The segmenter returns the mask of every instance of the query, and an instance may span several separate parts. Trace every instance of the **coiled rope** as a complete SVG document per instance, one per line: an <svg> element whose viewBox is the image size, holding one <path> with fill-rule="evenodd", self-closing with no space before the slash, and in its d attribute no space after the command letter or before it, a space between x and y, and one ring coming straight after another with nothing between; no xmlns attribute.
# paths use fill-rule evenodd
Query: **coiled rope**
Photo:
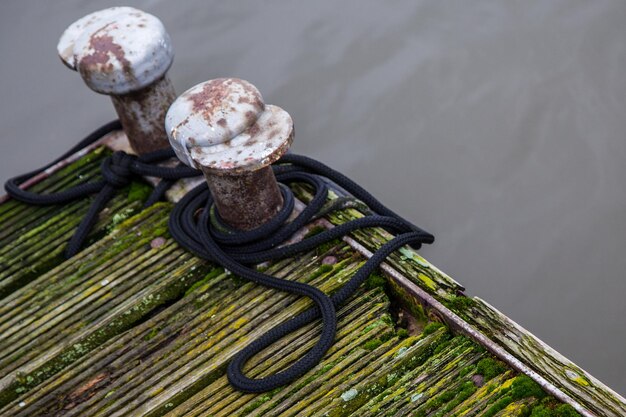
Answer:
<svg viewBox="0 0 626 417"><path fill-rule="evenodd" d="M287 154L272 166L284 198L284 205L278 214L267 223L252 231L238 231L230 229L221 222L206 183L200 185L185 195L173 208L168 222L171 235L179 244L205 260L219 264L236 275L262 285L312 299L314 306L293 318L273 328L236 354L227 369L228 380L236 389L246 392L256 393L268 391L289 383L317 365L334 342L337 325L336 309L346 301L367 278L393 251L408 244L416 248L434 241L434 236L411 224L386 207L365 190L346 176L315 160L301 155ZM168 168L155 165L175 156L171 149L137 157L119 151L105 159L101 165L103 180L79 185L63 192L52 194L37 194L20 189L19 184L109 132L121 128L117 122L112 122L94 132L56 161L41 169L9 180L4 187L13 198L27 203L40 205L61 204L97 193L93 203L74 234L66 251L69 257L79 251L95 221L98 214L115 193L135 176L154 176L164 179L155 188L145 205L149 205L159 200L176 179L200 175L199 171L183 166ZM341 289L329 296L312 285L280 279L258 271L251 266L262 262L290 257L360 229L381 227L397 235L375 252ZM256 379L247 377L242 370L249 359L286 335L320 318L322 322L321 334L315 345L291 366L267 377ZM321 213L328 196L328 187L322 177L329 179L366 204L373 213L337 226L296 243L280 246L296 232ZM314 191L314 196L309 203L291 222L287 222L294 208L294 197L288 185L295 182L308 184Z"/></svg>
<svg viewBox="0 0 626 417"><path fill-rule="evenodd" d="M129 184L134 177L150 176L163 179L154 189L144 204L145 208L162 199L166 191L178 179L202 175L199 171L181 164L174 168L163 167L156 164L175 157L174 151L170 148L139 156L131 155L121 151L117 151L102 161L101 168L102 180L80 184L63 191L55 193L41 194L28 191L20 188L21 184L83 148L93 143L105 135L121 128L120 122L116 120L105 125L91 133L68 151L58 158L42 168L9 179L5 184L5 191L14 199L32 205L58 205L85 198L95 194L95 198L67 245L64 254L67 259L78 253L84 245L91 230L98 219L98 215L105 207L118 190Z"/></svg>

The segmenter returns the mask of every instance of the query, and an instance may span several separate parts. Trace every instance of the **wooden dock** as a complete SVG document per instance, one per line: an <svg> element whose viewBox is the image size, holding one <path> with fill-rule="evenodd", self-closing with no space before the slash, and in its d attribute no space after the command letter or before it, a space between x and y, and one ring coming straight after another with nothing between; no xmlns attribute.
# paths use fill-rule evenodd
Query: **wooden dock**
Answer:
<svg viewBox="0 0 626 417"><path fill-rule="evenodd" d="M62 258L63 249L90 201L81 201L61 207L32 207L8 199L0 207L0 415L12 416L353 416L577 416L626 416L626 400L483 301L463 295L463 287L409 248L400 249L341 309L336 343L319 366L289 385L264 394L244 394L233 390L225 376L225 368L234 354L272 327L309 307L308 301L246 282L219 267L201 260L179 247L167 231L167 220L173 203L161 203L142 211L141 206L151 187L135 181L110 203L92 234L89 246L68 261ZM364 263L370 253L392 237L382 229L367 229L294 258L258 267L281 278L311 283L329 293L335 291ZM248 364L248 375L268 375L298 359L316 341L317 327L310 325L276 343ZM38 182L30 189L50 193L98 176L99 163L110 151L104 144ZM364 215L358 206L329 213L302 232L302 237ZM312 198L305 186L294 185L295 194L303 203ZM329 198L341 197L341 190L335 190Z"/></svg>

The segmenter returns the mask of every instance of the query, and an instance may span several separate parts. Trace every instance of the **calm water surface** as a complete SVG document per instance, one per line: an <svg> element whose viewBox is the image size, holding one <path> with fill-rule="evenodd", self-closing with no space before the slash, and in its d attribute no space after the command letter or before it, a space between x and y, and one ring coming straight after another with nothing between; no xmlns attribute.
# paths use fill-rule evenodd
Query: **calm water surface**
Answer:
<svg viewBox="0 0 626 417"><path fill-rule="evenodd" d="M487 300L622 394L626 394L626 278L626 1L474 2L471 7L460 1L283 1L126 1L161 17L172 36L177 56L170 75L179 92L210 78L235 75L258 85L268 103L280 105L291 113L296 123L295 151L316 157L354 178L398 212L437 235L437 243L421 252L467 287L469 293ZM0 4L0 127L0 180L42 164L63 151L91 129L115 117L108 98L88 91L77 74L65 69L56 56L55 45L64 28L78 17L117 2L69 0L49 2L3 0Z"/></svg>

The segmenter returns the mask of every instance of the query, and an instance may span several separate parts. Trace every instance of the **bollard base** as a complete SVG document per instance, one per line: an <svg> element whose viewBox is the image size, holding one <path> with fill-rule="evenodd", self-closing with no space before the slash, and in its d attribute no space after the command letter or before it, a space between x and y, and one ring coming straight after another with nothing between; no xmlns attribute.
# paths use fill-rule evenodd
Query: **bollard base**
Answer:
<svg viewBox="0 0 626 417"><path fill-rule="evenodd" d="M153 84L143 89L122 95L111 96L114 106L129 140L132 149L139 155L166 148L170 146L163 122L168 109L176 97L175 91L168 77L165 76Z"/></svg>
<svg viewBox="0 0 626 417"><path fill-rule="evenodd" d="M257 170L235 175L215 175L214 171L204 173L215 202L218 212L223 221L234 228L241 230L250 230L258 227L267 222L279 212L283 204L283 198L270 165Z"/></svg>

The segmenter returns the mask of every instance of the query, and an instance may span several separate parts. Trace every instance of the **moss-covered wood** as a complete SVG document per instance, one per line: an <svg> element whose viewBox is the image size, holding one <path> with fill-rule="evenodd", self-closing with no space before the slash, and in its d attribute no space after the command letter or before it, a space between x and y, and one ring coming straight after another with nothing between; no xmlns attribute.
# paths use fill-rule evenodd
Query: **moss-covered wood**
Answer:
<svg viewBox="0 0 626 417"><path fill-rule="evenodd" d="M408 246L389 257L387 263L448 309L450 314L457 314L456 320L463 320L476 330L490 339L498 346L502 347L527 367L531 369L569 397L578 403L582 410L591 415L621 416L626 415L626 402L623 398L518 325L480 299L465 296L462 287L419 255ZM379 228L371 228L352 233L351 238L371 251L375 250L394 236ZM423 316L428 314L424 307L425 303L397 282L390 280L389 289L393 296L403 303L416 315ZM365 216L364 212L360 211L357 205L326 215L331 224L335 225ZM306 186L295 186L295 191L302 200L307 201L313 197ZM331 193L330 200L337 200L337 194ZM434 316L442 317L441 312L434 310Z"/></svg>
<svg viewBox="0 0 626 417"><path fill-rule="evenodd" d="M0 307L0 404L4 404L50 377L115 336L131 328L156 309L180 298L188 288L213 267L184 251L169 237L166 224L171 205L162 203L152 207L141 214L122 223L108 236L77 255L69 262L64 263L4 299Z"/></svg>
<svg viewBox="0 0 626 417"><path fill-rule="evenodd" d="M88 355L81 363L32 391L24 402L33 404L33 408L23 409L24 415L53 410L57 407L69 408L68 415L85 413L90 415L160 414L189 397L223 374L225 365L232 355L248 342L281 321L306 308L307 301L239 281L225 274L207 279L194 286L184 298L143 324L126 333L122 344L111 342L101 351ZM329 269L321 265L322 259L312 252L295 260L279 262L271 270L278 276L312 282L327 291L333 291L364 262L342 245L333 249L334 256L341 260ZM89 393L89 399L71 407L77 389L80 393L93 377L102 374L107 374L106 389L98 383ZM43 403L33 401L44 393ZM75 374L87 366L87 373ZM67 387L62 389L58 385L62 380Z"/></svg>
<svg viewBox="0 0 626 417"><path fill-rule="evenodd" d="M247 283L184 252L167 234L166 223L171 205L161 204L133 216L146 189L136 185L114 201L115 214L105 213L90 247L66 262L57 255L48 263L37 264L39 258L48 256L44 246L19 262L35 262L32 274L15 278L0 307L0 415L35 416L39 415L254 416L268 415L381 416L490 416L513 415L540 417L572 416L577 414L545 393L530 379L495 359L476 343L433 322L422 329L431 318L439 319L417 295L396 281L374 276L339 312L340 324L336 342L322 363L290 385L258 396L233 391L224 374L228 361L241 348L267 330L310 306L305 300ZM517 352L511 337L532 337L500 316L481 310L478 301L463 296L463 287L407 247L390 256L388 263L423 291L524 361L538 360L537 372L555 372L553 382L574 393L580 402L601 399L596 415L614 415L606 412L624 404L618 396L607 397L608 390L592 378L559 359L556 353L542 346ZM307 254L270 264L267 272L280 277L308 282L330 293L340 287L366 259L346 243L337 240ZM79 215L86 208L65 206L60 214L48 208L29 208L22 217L18 202L0 204L0 219L5 219L8 229L0 234L10 252L15 235L27 234L22 250L41 241L62 244L65 235L54 232L56 222L70 228L65 219ZM289 365L314 344L319 331L313 323L273 345L248 363L247 373L261 377ZM58 172L59 179L38 186L50 190L70 185L76 172L94 176L100 150L69 172ZM372 251L393 237L383 230L374 228L353 233L352 238ZM336 225L364 215L354 207L327 214L327 220ZM405 311L410 311L420 324L403 330ZM311 197L306 188L295 185L295 190L303 200ZM578 392L561 381L564 375L581 387ZM45 219L35 227L28 226L38 218Z"/></svg>
<svg viewBox="0 0 626 417"><path fill-rule="evenodd" d="M59 206L33 206L13 200L9 200L0 205L0 300L62 262L64 248L88 208L91 200L85 199ZM105 147L100 147L29 188L30 192L51 193L60 191L83 182L97 180L101 161L110 152ZM101 238L117 222L139 211L149 186L135 181L131 186L125 188L114 198L103 212L90 237L91 242Z"/></svg>
<svg viewBox="0 0 626 417"><path fill-rule="evenodd" d="M465 313L466 320L501 346L513 354L541 375L599 415L614 416L626 416L626 405L619 395L604 387L602 383L547 345L539 339L481 299L475 298L472 303L467 306Z"/></svg>
<svg viewBox="0 0 626 417"><path fill-rule="evenodd" d="M452 300L465 289L461 285L430 263L409 247L405 247L388 257L387 263L428 292L444 300ZM392 234L380 228L370 228L356 231L350 235L367 249L374 251L393 238ZM337 225L358 218L362 218L365 214L354 207L341 210L329 212L326 217L332 224ZM294 185L294 190L299 198L306 202L312 200L312 195L306 186ZM337 198L337 194L331 191L329 196L331 201Z"/></svg>

